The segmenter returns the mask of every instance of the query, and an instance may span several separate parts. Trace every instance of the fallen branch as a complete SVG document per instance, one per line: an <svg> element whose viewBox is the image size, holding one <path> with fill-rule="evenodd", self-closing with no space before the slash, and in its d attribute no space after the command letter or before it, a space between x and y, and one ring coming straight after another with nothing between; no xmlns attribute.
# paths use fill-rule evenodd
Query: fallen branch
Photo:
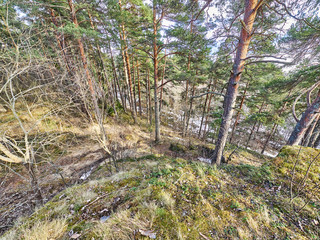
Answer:
<svg viewBox="0 0 320 240"><path fill-rule="evenodd" d="M212 94L219 95L225 97L225 95L221 93L213 92L208 92L195 96L191 97L190 100L192 99L201 97L208 94Z"/></svg>

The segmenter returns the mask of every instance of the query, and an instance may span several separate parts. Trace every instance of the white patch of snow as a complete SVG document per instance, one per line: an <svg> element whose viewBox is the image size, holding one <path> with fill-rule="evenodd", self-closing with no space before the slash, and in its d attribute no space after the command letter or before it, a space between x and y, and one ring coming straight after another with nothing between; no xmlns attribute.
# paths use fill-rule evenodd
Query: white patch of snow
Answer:
<svg viewBox="0 0 320 240"><path fill-rule="evenodd" d="M91 175L93 168L92 166L91 169L87 172L84 173L80 178L81 180L85 180Z"/></svg>
<svg viewBox="0 0 320 240"><path fill-rule="evenodd" d="M197 159L202 162L209 163L211 163L211 159L207 158L199 157Z"/></svg>

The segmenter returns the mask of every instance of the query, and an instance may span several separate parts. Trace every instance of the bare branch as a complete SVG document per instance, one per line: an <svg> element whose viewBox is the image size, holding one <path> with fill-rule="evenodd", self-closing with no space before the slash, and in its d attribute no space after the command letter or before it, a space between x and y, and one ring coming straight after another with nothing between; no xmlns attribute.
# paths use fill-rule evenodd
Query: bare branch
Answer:
<svg viewBox="0 0 320 240"><path fill-rule="evenodd" d="M225 95L221 93L213 92L208 92L195 96L191 97L190 101L192 99L201 97L208 94L212 94L219 95L225 97Z"/></svg>

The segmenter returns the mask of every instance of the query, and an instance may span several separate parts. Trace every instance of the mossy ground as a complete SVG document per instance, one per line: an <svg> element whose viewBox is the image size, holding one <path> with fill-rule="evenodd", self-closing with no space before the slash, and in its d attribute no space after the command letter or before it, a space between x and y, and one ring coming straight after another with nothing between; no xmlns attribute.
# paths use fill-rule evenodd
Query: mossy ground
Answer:
<svg viewBox="0 0 320 240"><path fill-rule="evenodd" d="M160 155L150 155L135 159L124 159L119 164L119 171L108 177L104 177L109 170L106 166L102 165L92 176L96 179L83 184L74 186L63 191L28 218L22 220L12 229L0 239L33 239L51 239L69 239L72 235L82 239L149 239L155 235L157 239L320 239L319 219L320 215L319 192L312 192L318 181L313 177L319 173L319 161L316 161L308 177L306 190L301 192L297 199L290 202L290 175L297 153L297 149L293 147L285 147L276 159L267 161L260 166L244 165L225 165L219 168L194 161ZM319 150L303 149L300 162L305 163L319 153ZM53 224L61 226L61 231L48 230L47 238L37 237L41 229L49 229ZM296 180L302 178L307 168L307 164L298 164ZM292 192L298 192L295 184ZM297 212L306 202L304 209Z"/></svg>
<svg viewBox="0 0 320 240"><path fill-rule="evenodd" d="M220 168L195 161L199 156L203 157L215 148L191 137L182 139L176 132L169 128L162 127L162 143L153 146L152 129L145 118L139 119L139 126L134 125L130 115L122 112L119 116L120 121L116 122L108 118L106 124L109 139L123 144L124 149L137 148L145 153L156 153L145 157L123 159L118 162L118 172L111 166L102 164L89 176L90 181L70 187L59 193L42 207L38 209L30 216L17 220L15 226L4 235L0 239L68 239L72 238L77 239L147 239L155 235L157 239L320 239L320 200L319 187L320 161L316 158L307 176L305 174L310 162L314 160L320 151L310 148L288 147L283 148L278 157L273 159L245 149L228 146L224 157L228 158L232 152L231 163ZM51 117L40 123L39 132L45 136L49 129L63 145L51 146L47 151L53 160L56 156L69 155L59 161L51 160L62 168L62 172L66 177L71 167L87 163L94 156L81 154L94 149L92 138L98 126L79 125L80 118L70 118L68 123L62 121L66 118ZM51 174L44 163L38 163L38 169L43 179L39 185L49 184L53 186L58 177ZM13 136L20 136L9 113L0 122ZM20 184L14 174L12 180L24 193L26 184ZM14 170L23 175L23 167L14 165ZM3 168L0 172L0 178L8 175L8 171ZM0 212L14 207L5 205L0 207ZM40 116L45 110L33 113ZM77 155L73 156L72 145ZM296 172L292 178L292 168ZM33 120L26 117L25 122Z"/></svg>

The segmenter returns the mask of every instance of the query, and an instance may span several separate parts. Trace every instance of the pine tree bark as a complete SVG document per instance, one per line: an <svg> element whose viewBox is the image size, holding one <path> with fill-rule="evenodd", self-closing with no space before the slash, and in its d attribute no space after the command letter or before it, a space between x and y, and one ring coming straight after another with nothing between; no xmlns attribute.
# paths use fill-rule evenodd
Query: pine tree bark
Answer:
<svg viewBox="0 0 320 240"><path fill-rule="evenodd" d="M264 144L262 149L261 154L263 154L265 150L266 149L269 142L275 132L276 132L278 125L279 124L275 123L274 124L271 131L266 140ZM286 107L288 103L288 102L287 100L280 110L278 114L279 118L285 110ZM291 94L292 90L293 89L291 89L288 94L286 98L289 98Z"/></svg>
<svg viewBox="0 0 320 240"><path fill-rule="evenodd" d="M316 124L315 131L313 132L316 132L312 135L308 144L308 147L315 147L314 145L316 140L320 134L320 118L319 118Z"/></svg>
<svg viewBox="0 0 320 240"><path fill-rule="evenodd" d="M68 73L72 75L72 69L70 65L71 65L65 49L66 48L65 43L62 39L63 38L62 34L55 31L55 36L59 47L62 53L63 58L67 69ZM57 20L53 9L51 8L50 7L50 12L52 24L53 23L58 29L59 25L59 24Z"/></svg>
<svg viewBox="0 0 320 240"><path fill-rule="evenodd" d="M266 148L270 140L277 129L278 125L279 124L274 123L274 124L270 133L267 138L265 143L264 144L262 149L261 154L264 154Z"/></svg>
<svg viewBox="0 0 320 240"><path fill-rule="evenodd" d="M206 116L204 129L203 134L203 139L206 140L207 132L208 131L209 131L208 122L209 114L208 114L210 110L212 98L213 98L213 94L210 94L209 101L206 112L207 114ZM215 88L216 87L212 88L215 89ZM208 126L208 130L207 129Z"/></svg>
<svg viewBox="0 0 320 240"><path fill-rule="evenodd" d="M244 102L246 95L247 90L249 86L249 79L247 83L242 97L241 100L239 108L239 111L237 113L235 122L233 126L232 131L229 142L231 145L233 138L234 134L239 121L241 112Z"/></svg>
<svg viewBox="0 0 320 240"><path fill-rule="evenodd" d="M191 115L193 104L194 98L193 98L195 91L195 84L193 84L191 95L189 106L189 108L187 114L187 118L185 130L185 136L188 135L189 125Z"/></svg>
<svg viewBox="0 0 320 240"><path fill-rule="evenodd" d="M141 96L141 91L140 76L140 71L138 61L138 59L136 63L137 65L137 76L138 86L138 90L139 106L139 112L140 116L142 115L142 111Z"/></svg>
<svg viewBox="0 0 320 240"><path fill-rule="evenodd" d="M319 112L320 110L320 91L319 91L315 100L314 101L306 110L302 115L300 119L297 123L294 129L291 134L287 143L289 145L299 145L306 131L313 121Z"/></svg>
<svg viewBox="0 0 320 240"><path fill-rule="evenodd" d="M166 67L167 58L165 56L164 61L164 65L162 71L162 78L161 82L160 95L159 111L161 113L162 108L163 96L163 91L164 85L163 87L164 79L165 75ZM166 56L166 50L165 48L165 53L164 53Z"/></svg>
<svg viewBox="0 0 320 240"><path fill-rule="evenodd" d="M157 93L158 83L157 85L158 79L158 54L157 37L157 33L158 29L156 15L156 7L154 3L153 6L153 32L154 36L153 43L153 51L154 79L154 102L155 122L155 141L157 144L160 140L160 122L159 109L159 105Z"/></svg>
<svg viewBox="0 0 320 240"><path fill-rule="evenodd" d="M147 92L149 105L148 103L149 108L148 106L149 112L148 110L149 114L149 123L151 126L152 122L152 112L151 97L151 89L150 76L150 72L148 66L147 67L147 82L148 90Z"/></svg>
<svg viewBox="0 0 320 240"><path fill-rule="evenodd" d="M188 105L190 104L188 95L189 93L189 79L187 79L186 82L186 86L185 103L185 108L183 122L183 127L182 136L185 136L186 134L187 123L188 117ZM191 61L191 54L189 54L188 59L187 68L188 72L190 71ZM192 33L192 25L191 23L191 28L190 32Z"/></svg>
<svg viewBox="0 0 320 240"><path fill-rule="evenodd" d="M125 41L126 41L125 31L124 29L124 25L122 25L122 27L123 35L122 35L124 43L124 52L126 68L127 72L129 87L129 96L131 104L131 110L134 121L136 124L136 117L135 104L133 98L134 98L132 82L131 70L130 66L130 62L128 52L128 47Z"/></svg>
<svg viewBox="0 0 320 240"><path fill-rule="evenodd" d="M87 79L89 88L93 102L97 117L98 116L100 116L100 111L97 100L96 93L93 86L93 82L91 76L88 66L87 59L85 53L83 44L81 38L77 38L76 41L77 41L80 52L82 62L83 66ZM68 0L68 3L70 8L72 20L76 28L80 27L79 26L76 15L76 13L72 0Z"/></svg>
<svg viewBox="0 0 320 240"><path fill-rule="evenodd" d="M319 133L313 145L314 148L317 148L319 146L320 142L320 130Z"/></svg>
<svg viewBox="0 0 320 240"><path fill-rule="evenodd" d="M241 78L241 75L244 69L244 65L252 35L252 30L256 15L257 11L261 5L263 1L258 2L258 0L245 0L245 12L244 17L243 24L238 45L236 56L234 60L233 70L230 77L228 86L227 91L224 102L224 111L217 141L214 153L212 157L212 163L217 163L215 164L220 165L227 139L233 113L234 109L235 102L238 92L239 83Z"/></svg>
<svg viewBox="0 0 320 240"><path fill-rule="evenodd" d="M245 145L245 148L247 148L251 139L252 136L255 130L256 126L258 123L258 121L256 120L252 128L251 127L251 131L249 135L249 136ZM265 100L264 100L261 105L258 112L259 114L261 113L265 103Z"/></svg>
<svg viewBox="0 0 320 240"><path fill-rule="evenodd" d="M303 144L303 146L308 146L311 136L312 136L317 123L320 115L318 114L312 124L311 124L306 132L302 142Z"/></svg>
<svg viewBox="0 0 320 240"><path fill-rule="evenodd" d="M117 73L115 64L112 51L110 41L109 44L109 48L111 60L112 67L115 83L119 93L122 105L125 112L126 112L126 103L122 92L120 86L119 79ZM117 95L116 96L117 98Z"/></svg>
<svg viewBox="0 0 320 240"><path fill-rule="evenodd" d="M117 110L115 104L117 98L116 95L116 88L114 79L111 79L110 83L108 80L108 77L104 62L104 61L99 43L95 40L95 43L97 50L103 74L102 78L104 79L104 84L102 84L106 86L107 95L108 93L110 96L110 101L112 105L116 118L118 118L118 115ZM91 28L94 30L96 30L96 28L93 21L92 16L89 10L88 9L88 14L90 22ZM102 89L104 88L103 86Z"/></svg>
<svg viewBox="0 0 320 240"><path fill-rule="evenodd" d="M124 80L125 80L124 83L125 83L123 88L124 88L123 94L124 92L125 108L127 105L127 99L129 103L129 106L128 108L131 112L132 108L132 105L130 97L127 96L130 95L129 88L129 82L128 77L126 64L125 59L125 55L123 49L122 49L121 50L122 62L123 66ZM122 37L120 33L120 38L122 42ZM122 48L122 45L121 47Z"/></svg>
<svg viewBox="0 0 320 240"><path fill-rule="evenodd" d="M128 96L130 100L129 99L131 110L132 116L134 120L135 124L137 120L136 117L136 112L134 108L135 105L133 99L133 92L132 81L130 65L130 61L128 51L128 46L126 42L126 35L124 23L121 23L121 30L120 37L123 43L123 47L122 51L124 58L124 63L126 67L127 75L126 76L128 81L129 87L129 96ZM121 0L119 0L118 5L119 3L120 11L121 12L122 10L122 5Z"/></svg>
<svg viewBox="0 0 320 240"><path fill-rule="evenodd" d="M204 119L206 112L208 102L209 98L209 94L207 94L205 99L205 103L203 107L201 121L198 134L198 138L201 138L201 133L204 120ZM211 88L211 80L210 82L207 89L208 89L208 92L212 91L210 90Z"/></svg>
<svg viewBox="0 0 320 240"><path fill-rule="evenodd" d="M135 114L137 114L137 109L136 94L136 76L135 78L136 74L135 76L136 69L134 64L135 60L134 62L134 57L132 53L132 78L133 82L132 80L133 84L133 102L134 106Z"/></svg>

